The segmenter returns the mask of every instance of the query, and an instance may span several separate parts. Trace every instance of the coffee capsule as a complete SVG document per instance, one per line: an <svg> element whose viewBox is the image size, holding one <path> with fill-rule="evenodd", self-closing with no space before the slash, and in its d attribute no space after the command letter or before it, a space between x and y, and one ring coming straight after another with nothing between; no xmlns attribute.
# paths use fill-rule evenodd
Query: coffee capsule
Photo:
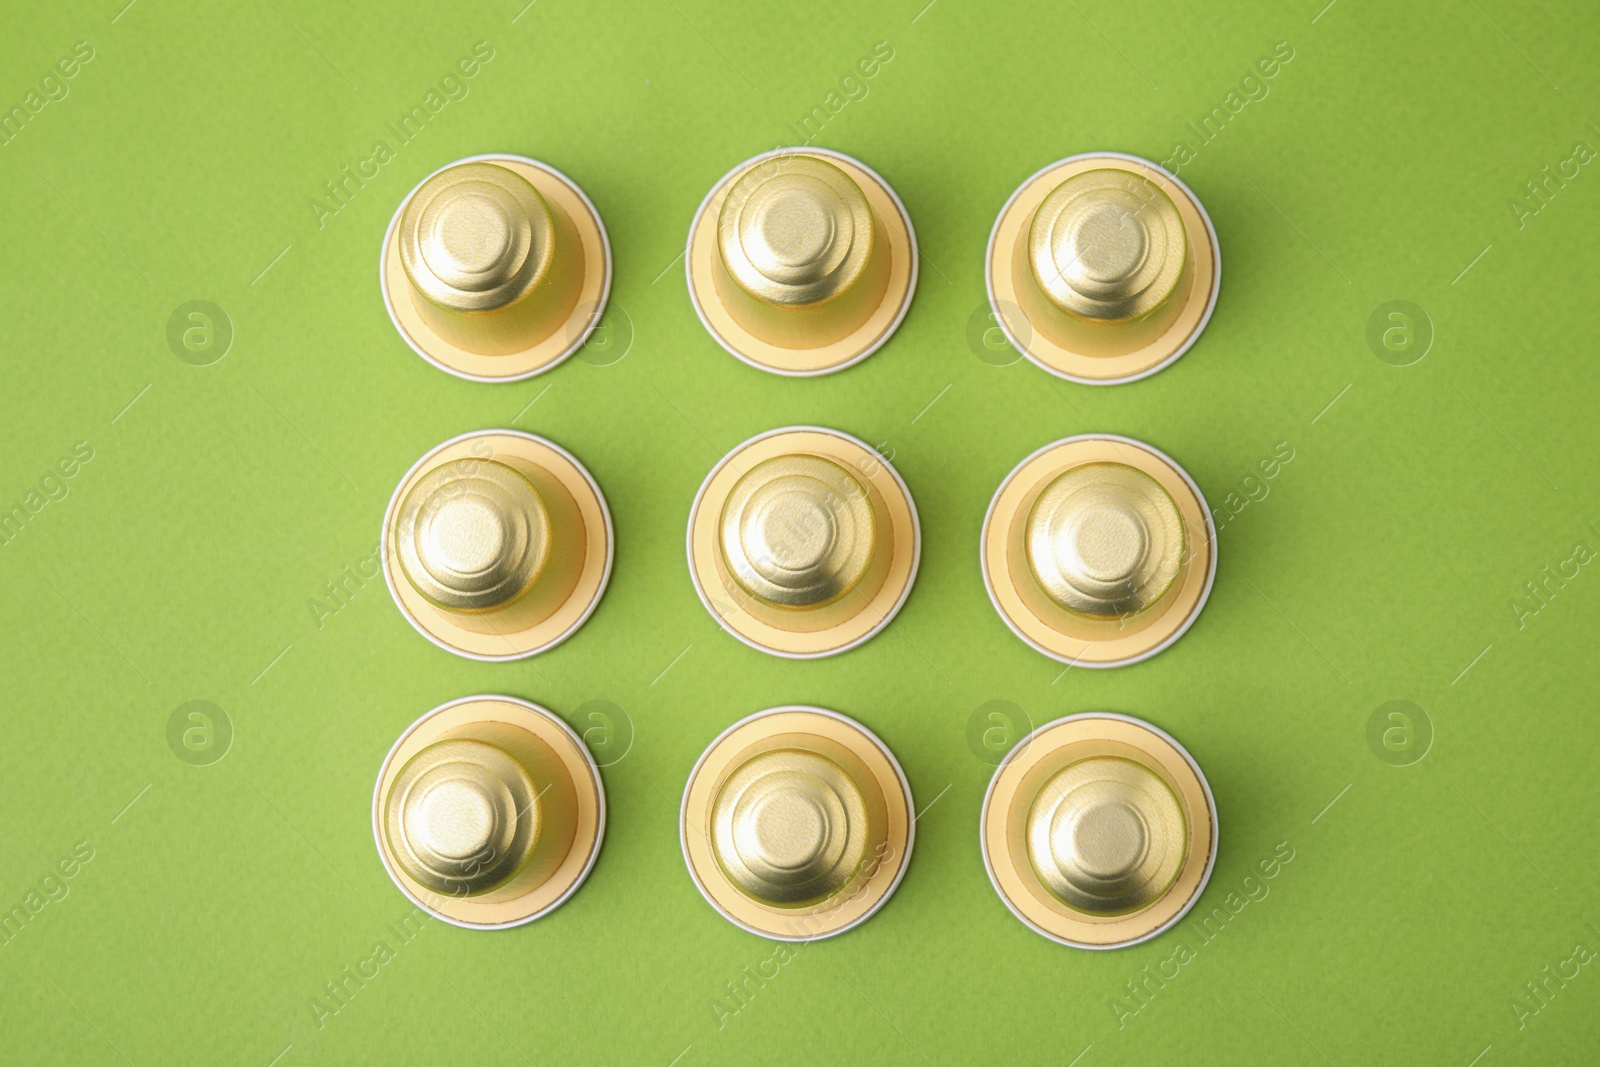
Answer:
<svg viewBox="0 0 1600 1067"><path fill-rule="evenodd" d="M1112 384L1145 378L1176 360L1196 341L1214 309L1220 278L1220 255L1214 227L1198 199L1180 179L1152 162L1120 153L1094 153L1066 158L1034 174L1012 195L995 223L988 247L986 272L991 311L1013 346L1035 363L1057 376L1085 384Z"/></svg>
<svg viewBox="0 0 1600 1067"><path fill-rule="evenodd" d="M1055 720L1024 738L997 768L984 800L980 832L983 858L994 888L1011 912L1037 933L1063 944L1092 950L1125 947L1152 938L1179 921L1199 898L1214 865L1217 837L1215 804L1208 783L1192 757L1170 736L1142 720L1109 713L1088 713Z"/></svg>
<svg viewBox="0 0 1600 1067"><path fill-rule="evenodd" d="M427 713L404 732L383 763L374 792L373 827L379 854L390 877L407 897L435 917L469 929L500 929L537 920L566 901L584 881L598 856L605 825L605 795L598 768L579 737L549 710L507 696L476 696L453 701Z"/></svg>
<svg viewBox="0 0 1600 1067"><path fill-rule="evenodd" d="M863 442L842 432L814 427L792 427L763 433L741 444L720 461L704 482L691 509L687 543L690 574L701 600L725 630L752 647L779 656L802 659L838 654L863 643L887 625L909 596L920 558L920 527L908 488L885 458Z"/></svg>
<svg viewBox="0 0 1600 1067"><path fill-rule="evenodd" d="M839 934L865 921L887 901L906 871L914 835L910 788L890 749L862 725L840 714L815 707L785 706L757 713L733 725L709 746L691 772L682 803L679 835L689 872L705 899L728 920L753 933L778 941L808 941Z"/></svg>
<svg viewBox="0 0 1600 1067"><path fill-rule="evenodd" d="M1140 661L1171 645L1194 622L1209 595L1216 567L1215 528L1201 490L1174 461L1148 444L1112 435L1082 435L1055 442L1030 455L1009 474L992 500L983 530L980 553L985 583L996 610L1016 635L1045 655L1077 667L1115 667Z"/></svg>
<svg viewBox="0 0 1600 1067"><path fill-rule="evenodd" d="M692 223L685 258L690 297L704 326L727 352L760 369L791 376L813 376L840 370L867 357L886 341L904 318L915 288L918 265L915 237L905 206L880 176L852 157L820 148L790 148L766 153L740 164L721 179L704 200Z"/></svg>
<svg viewBox="0 0 1600 1067"><path fill-rule="evenodd" d="M381 557L387 586L405 618L430 641L461 656L483 660L511 660L543 652L571 636L596 608L610 576L613 548L611 518L603 495L588 471L569 453L548 440L512 429L465 433L433 449L409 471L396 490L385 515Z"/></svg>
<svg viewBox="0 0 1600 1067"><path fill-rule="evenodd" d="M600 319L610 290L611 262L608 238L596 209L579 188L557 170L535 160L513 155L483 155L461 160L432 173L405 198L388 227L380 265L381 286L390 317L404 339L424 359L461 378L489 382L522 380L556 366L584 343Z"/></svg>

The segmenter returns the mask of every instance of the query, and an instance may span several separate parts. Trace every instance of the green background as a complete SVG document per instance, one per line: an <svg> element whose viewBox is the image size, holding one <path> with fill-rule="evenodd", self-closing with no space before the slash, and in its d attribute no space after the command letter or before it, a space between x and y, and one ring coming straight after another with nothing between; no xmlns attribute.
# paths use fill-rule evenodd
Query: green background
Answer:
<svg viewBox="0 0 1600 1067"><path fill-rule="evenodd" d="M418 10L286 0L213 5L104 1L7 7L0 106L10 109L82 40L95 55L0 153L6 342L0 507L20 506L80 440L94 454L0 551L5 641L1 907L41 905L0 948L0 1060L71 1063L631 1062L1152 1063L1542 1063L1592 1061L1600 1034L1600 962L1575 963L1600 947L1596 701L1600 576L1580 562L1600 546L1594 356L1600 175L1592 165L1534 202L1523 184L1600 139L1593 6L1474 0L1424 8L1353 0L1215 5L817 2L762 10L690 0L600 6L516 0ZM967 744L968 720L995 699L1017 704L1033 723L1096 708L1141 715L1177 735L1209 775L1222 821L1219 856L1202 911L1260 893L1207 942L1186 926L1125 952L1081 953L1038 938L1003 909L984 875L975 831L990 764ZM881 41L894 55L815 138L878 169L908 204L923 254L919 293L899 334L861 366L817 381L766 376L728 357L696 322L676 258L703 193L736 162L781 143ZM1216 222L1225 268L1215 318L1190 354L1148 381L1109 389L1072 385L967 340L984 303L983 250L996 213L1019 182L1057 157L1104 148L1166 160L1179 140L1197 152L1181 170ZM419 455L458 432L511 425L548 436L577 454L603 486L616 520L616 570L600 609L568 643L528 662L487 665L453 657L416 635L375 580L319 625L309 601L371 553L390 491ZM911 869L891 903L859 930L786 956L716 916L685 875L675 828L679 790L702 747L736 718L785 701L821 704L862 719L894 748L922 810ZM430 707L473 692L505 692L546 704L606 751L610 826L584 889L543 922L493 935L428 923L407 942L392 929L410 910L379 864L368 824L372 779L399 731ZM976 560L981 516L1004 474L1040 444L1092 429L1137 436L1174 455L1225 514L1215 590L1193 630L1149 663L1068 674L1012 637L987 601ZM695 488L723 451L758 431L803 421L841 428L882 447L911 486L924 523L923 569L904 612L867 646L825 662L787 662L753 652L721 631L695 598L683 561L683 530ZM532 155L573 176L604 214L616 261L606 340L541 378L499 386L457 381L413 355L387 320L375 280L383 228L412 184L453 158L495 150ZM168 349L167 318L195 298L221 305L236 335L221 361L193 367ZM1368 347L1368 317L1396 298L1423 307L1436 333L1425 359L1397 368ZM200 698L224 708L235 734L223 760L191 767L165 740L173 709ZM1420 706L1436 736L1422 761L1393 767L1368 747L1368 717L1397 698ZM494 58L403 148L386 130L481 40ZM1294 56L1208 145L1188 131L1282 41ZM396 156L320 226L309 201L383 138ZM312 1000L384 942L391 958L336 1011L319 1015ZM1183 943L1194 957L1142 1002L1117 998ZM719 1011L728 984L763 966L777 975ZM1270 481L1246 480L1283 441L1295 455ZM1294 857L1270 881L1246 880L1283 842ZM1570 577L1535 602L1523 586L1565 566ZM1545 966L1578 974L1529 998ZM45 883L81 841L93 859Z"/></svg>

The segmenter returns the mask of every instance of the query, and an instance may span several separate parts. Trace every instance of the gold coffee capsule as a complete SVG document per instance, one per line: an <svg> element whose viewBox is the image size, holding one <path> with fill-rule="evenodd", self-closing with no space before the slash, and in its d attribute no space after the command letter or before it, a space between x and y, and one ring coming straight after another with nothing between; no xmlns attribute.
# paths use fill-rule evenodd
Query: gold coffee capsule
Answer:
<svg viewBox="0 0 1600 1067"><path fill-rule="evenodd" d="M577 735L548 710L505 696L477 696L454 701L426 713L400 737L383 763L374 793L373 828L380 856L392 880L412 901L436 917L469 929L499 929L533 921L559 906L584 882L598 854L605 826L605 794L596 764Z"/></svg>
<svg viewBox="0 0 1600 1067"><path fill-rule="evenodd" d="M757 435L726 455L707 477L691 509L688 538L689 569L698 595L725 630L756 649L788 658L814 658L843 652L865 641L888 624L910 593L920 557L920 527L906 484L882 456L860 440L838 431L794 426Z"/></svg>
<svg viewBox="0 0 1600 1067"><path fill-rule="evenodd" d="M1012 195L997 220L990 239L986 273L992 313L1012 344L1033 362L1060 377L1086 384L1112 384L1146 377L1179 358L1194 342L1213 312L1220 277L1220 256L1215 231L1203 207L1184 183L1155 163L1115 152L1068 157L1037 172Z"/></svg>
<svg viewBox="0 0 1600 1067"><path fill-rule="evenodd" d="M878 738L854 720L820 708L797 706L769 709L739 721L711 744L691 772L682 803L680 837L689 871L701 893L723 916L752 933L777 940L808 941L841 933L868 919L892 895L907 867L914 831L910 790L898 762Z"/></svg>
<svg viewBox="0 0 1600 1067"><path fill-rule="evenodd" d="M1173 738L1146 722L1107 712L1067 717L1041 727L1018 744L997 769L987 792L982 813L981 846L992 884L1009 910L1035 931L1062 944L1091 949L1119 948L1152 938L1181 919L1198 898L1210 875L1216 854L1216 812L1209 786L1195 761Z"/></svg>
<svg viewBox="0 0 1600 1067"><path fill-rule="evenodd" d="M1034 453L1011 471L991 503L982 534L981 557L985 582L994 606L1010 629L1035 649L1059 661L1084 667L1114 667L1143 660L1170 645L1193 623L1208 596L1215 572L1215 532L1209 509L1197 485L1170 458L1147 444L1111 435L1087 435L1061 440Z"/></svg>
<svg viewBox="0 0 1600 1067"><path fill-rule="evenodd" d="M895 331L909 306L918 270L915 237L904 205L880 176L855 159L823 148L778 149L744 162L719 181L702 204L692 224L686 254L688 285L695 310L710 333L729 353L761 369L792 376L811 376L837 371L869 356Z"/></svg>
<svg viewBox="0 0 1600 1067"><path fill-rule="evenodd" d="M428 361L457 376L477 381L506 381L524 379L555 366L582 345L599 320L609 293L611 269L609 241L596 209L579 188L554 168L520 156L484 155L458 161L430 175L410 193L395 214L386 235L380 270L384 299L395 326L411 347Z"/></svg>
<svg viewBox="0 0 1600 1067"><path fill-rule="evenodd" d="M402 613L422 634L445 649L476 660L510 660L543 652L570 636L595 609L608 581L612 562L612 528L608 508L596 482L574 457L550 441L517 430L468 433L438 446L415 465L398 486L385 515L381 557L387 584Z"/></svg>

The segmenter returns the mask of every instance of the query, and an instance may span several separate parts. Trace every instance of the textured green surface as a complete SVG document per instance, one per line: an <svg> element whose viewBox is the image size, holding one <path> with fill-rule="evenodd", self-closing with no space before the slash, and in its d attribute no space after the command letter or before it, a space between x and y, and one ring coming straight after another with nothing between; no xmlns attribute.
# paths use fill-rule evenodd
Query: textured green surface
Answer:
<svg viewBox="0 0 1600 1067"><path fill-rule="evenodd" d="M93 453L0 551L5 639L0 906L38 909L0 944L0 1059L56 1063L669 1062L1414 1063L1453 1065L1592 1061L1600 1029L1599 891L1596 708L1600 486L1594 353L1600 174L1589 164L1538 203L1523 184L1600 144L1592 6L1474 0L1423 11L1356 0L1210 5L814 4L761 11L679 0L601 10L559 0L415 11L282 0L211 7L111 0L7 9L0 107L18 103L81 40L94 55L0 152L6 343L0 505L21 505L78 441ZM1211 940L1189 925L1127 952L1078 953L1034 936L1004 910L984 877L975 830L989 768L966 744L969 716L992 699L1019 704L1034 723L1093 708L1145 716L1183 740L1209 774L1221 815L1221 853L1201 910L1240 908ZM432 706L480 690L533 698L587 730L586 701L611 700L632 720L632 750L605 770L612 824L592 879L547 921L497 935L427 924L408 941L393 931L409 908L381 870L367 816L377 764L403 727ZM1054 158L1105 147L1169 160L1179 139L1195 152L1182 169L1222 235L1225 281L1212 325L1189 355L1145 383L1096 390L977 358L967 342L992 219L1017 183ZM738 160L784 142L879 42L894 55L826 124L816 142L857 155L892 181L914 218L924 256L918 296L899 335L860 367L817 381L767 377L723 354L694 319L676 257L704 191ZM414 634L376 581L319 623L309 601L370 554L392 486L418 455L457 432L508 424L552 437L586 462L611 500L619 544L610 592L584 629L551 654L509 666L454 659ZM702 746L739 716L800 700L858 716L894 747L924 809L909 875L884 911L844 938L780 952L715 916L683 872L675 826L679 790ZM977 566L978 527L993 490L1017 460L1051 439L1096 429L1147 439L1184 463L1227 520L1215 590L1199 623L1167 653L1127 670L1066 673L1011 636L988 605ZM461 383L418 360L393 332L375 286L380 236L401 196L435 166L486 150L538 156L577 179L605 215L615 255L612 326L627 312L636 337L623 360L591 354L520 385ZM891 451L921 510L926 548L917 589L888 633L830 662L783 663L721 633L691 592L681 542L692 493L720 454L752 433L797 421L837 426ZM1368 349L1368 317L1397 298L1424 307L1437 333L1425 360L1396 368ZM203 368L175 359L164 334L174 307L214 300L236 330L226 358ZM1396 698L1420 705L1437 734L1423 761L1391 767L1368 748L1368 717ZM197 768L168 749L168 716L196 698L224 707L235 731L225 759ZM386 130L482 40L494 56L404 147ZM322 225L307 203L380 140L394 156ZM1282 41L1293 56L1264 87L1240 81ZM376 974L337 1004L324 990L348 966ZM1227 126L1204 146L1187 127L1217 106ZM1280 447L1294 455L1269 482L1245 479Z"/></svg>

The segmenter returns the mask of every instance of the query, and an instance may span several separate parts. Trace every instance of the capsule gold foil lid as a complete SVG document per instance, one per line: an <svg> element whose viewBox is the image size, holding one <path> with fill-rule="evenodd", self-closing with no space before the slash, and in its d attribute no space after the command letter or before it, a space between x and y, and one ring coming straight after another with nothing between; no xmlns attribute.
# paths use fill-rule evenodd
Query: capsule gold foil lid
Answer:
<svg viewBox="0 0 1600 1067"><path fill-rule="evenodd" d="M769 158L746 169L734 182L723 201L717 220L717 246L721 263L732 283L742 292L774 307L796 309L835 303L862 284L880 251L871 211L861 187L836 165L819 156L799 154ZM859 323L841 322L838 333L847 332ZM880 284L870 296L881 296Z"/></svg>
<svg viewBox="0 0 1600 1067"><path fill-rule="evenodd" d="M881 837L884 828L869 816L866 797L850 773L826 755L795 746L762 752L741 763L718 792L712 812L712 849L725 876L745 894L772 907L807 907L822 903L844 890L864 871L874 837Z"/></svg>
<svg viewBox="0 0 1600 1067"><path fill-rule="evenodd" d="M579 738L549 711L509 696L467 697L436 708L418 720L398 739L380 770L373 801L374 836L387 872L406 895L436 917L470 929L497 929L532 921L559 906L581 885L595 861L604 832L605 797L597 766Z"/></svg>
<svg viewBox="0 0 1600 1067"><path fill-rule="evenodd" d="M986 272L991 308L1008 339L1025 356L1053 374L1087 384L1111 384L1144 378L1175 360L1192 345L1210 317L1218 292L1220 257L1215 231L1203 207L1185 184L1153 162L1117 153L1095 153L1066 158L1039 171L1017 190L999 215L990 239Z"/></svg>
<svg viewBox="0 0 1600 1067"><path fill-rule="evenodd" d="M812 427L791 427L756 436L730 452L708 475L691 510L687 543L691 576L700 598L724 629L754 648L789 658L811 658L844 652L868 639L888 624L910 593L920 557L920 529L909 491L885 458L859 440L841 432Z"/></svg>
<svg viewBox="0 0 1600 1067"><path fill-rule="evenodd" d="M1038 496L1026 520L1024 535L1030 574L1047 596L1064 609L1089 618L1108 619L1140 613L1161 600L1177 580L1186 541L1182 516L1175 502L1156 480L1135 467L1122 463L1098 462L1075 467L1055 477Z"/></svg>
<svg viewBox="0 0 1600 1067"><path fill-rule="evenodd" d="M689 872L704 897L726 918L753 933L779 940L811 940L841 933L864 921L887 901L905 872L914 833L910 792L898 763L880 740L853 719L820 708L789 706L762 711L735 724L707 748L689 777L682 806L680 836Z"/></svg>
<svg viewBox="0 0 1600 1067"><path fill-rule="evenodd" d="M549 559L552 534L550 511L532 482L513 467L495 460L471 458L454 460L433 468L412 485L401 504L396 533L402 574L420 594L440 608L461 612L483 612L503 608L521 597L540 576Z"/></svg>
<svg viewBox="0 0 1600 1067"><path fill-rule="evenodd" d="M1215 571L1215 533L1209 510L1197 486L1173 460L1147 444L1111 435L1084 435L1048 444L1018 465L997 490L984 525L980 550L986 588L1000 617L1018 636L1040 652L1071 665L1110 667L1137 662L1167 647L1192 625L1209 595Z"/></svg>
<svg viewBox="0 0 1600 1067"><path fill-rule="evenodd" d="M1186 239L1178 210L1161 186L1141 174L1114 168L1079 173L1060 182L1035 212L1027 236L1027 256L1032 280L1048 300L1061 311L1097 325L1119 325L1150 316L1172 301L1186 266Z"/></svg>
<svg viewBox="0 0 1600 1067"><path fill-rule="evenodd" d="M1051 894L1076 910L1095 915L1114 916L1140 911L1156 901L1170 889L1184 862L1188 827L1179 801L1157 772L1131 758L1105 756L1080 759L1054 774L1035 797L1025 818L1026 849L1035 875Z"/></svg>
<svg viewBox="0 0 1600 1067"><path fill-rule="evenodd" d="M1139 719L1108 713L1086 713L1048 723L1019 743L997 769L984 800L980 840L990 880L1006 906L1031 929L1055 941L1081 948L1116 948L1141 942L1172 926L1194 905L1209 878L1216 854L1216 812L1209 786L1194 759L1172 737Z"/></svg>
<svg viewBox="0 0 1600 1067"><path fill-rule="evenodd" d="M458 655L485 660L515 659L545 651L572 634L596 607L608 581L613 550L610 514L597 484L577 460L551 441L516 431L483 431L455 438L429 452L402 480L385 515L382 558L387 584L400 611L424 636Z"/></svg>
<svg viewBox="0 0 1600 1067"><path fill-rule="evenodd" d="M608 238L594 206L568 178L543 163L517 156L493 155L463 159L430 175L410 193L395 214L386 237L380 268L385 303L397 328L410 346L427 360L460 377L484 381L518 380L551 368L580 347L599 320L609 292L611 270Z"/></svg>
<svg viewBox="0 0 1600 1067"><path fill-rule="evenodd" d="M797 148L777 150L741 163L711 190L692 223L685 257L690 296L705 327L727 351L750 364L782 375L807 376L838 371L870 355L894 332L909 306L917 275L917 250L911 223L902 203L880 176L853 158L823 149Z"/></svg>
<svg viewBox="0 0 1600 1067"><path fill-rule="evenodd" d="M866 576L877 550L877 522L868 492L861 480L836 461L816 455L790 454L764 460L739 478L723 507L718 533L720 547L730 574L744 592L775 607L800 610L824 607L851 593Z"/></svg>

